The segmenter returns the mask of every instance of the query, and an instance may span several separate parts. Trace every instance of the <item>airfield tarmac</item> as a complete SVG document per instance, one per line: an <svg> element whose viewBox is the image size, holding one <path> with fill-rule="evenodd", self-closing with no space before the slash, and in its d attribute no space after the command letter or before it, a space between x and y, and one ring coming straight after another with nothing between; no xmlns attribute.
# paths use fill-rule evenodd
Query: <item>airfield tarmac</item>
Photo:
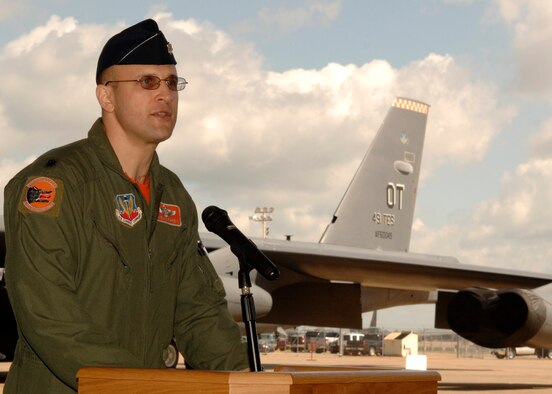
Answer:
<svg viewBox="0 0 552 394"><path fill-rule="evenodd" d="M521 357L511 360L504 359L500 360L491 355L480 358L458 358L454 355L430 353L427 357L427 369L439 372L441 376L437 392L454 394L465 393L512 394L531 394L552 393L552 359L539 359L534 356ZM322 366L359 366L377 369L401 369L405 367L406 359L401 357L363 356L342 356L327 353L319 354L283 352L279 351L261 355L261 362L266 371L277 365L303 365L311 367ZM0 392L3 392L3 385L10 363L0 363ZM179 364L178 368L183 368L183 364Z"/></svg>

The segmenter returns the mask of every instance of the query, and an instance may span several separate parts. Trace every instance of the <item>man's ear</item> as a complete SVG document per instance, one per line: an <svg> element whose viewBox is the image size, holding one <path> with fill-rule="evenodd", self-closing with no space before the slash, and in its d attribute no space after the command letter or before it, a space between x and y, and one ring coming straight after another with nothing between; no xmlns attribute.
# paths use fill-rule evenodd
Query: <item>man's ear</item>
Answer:
<svg viewBox="0 0 552 394"><path fill-rule="evenodd" d="M96 93L97 99L100 105L104 111L109 112L113 112L114 108L113 99L113 91L106 85L101 84L96 86Z"/></svg>

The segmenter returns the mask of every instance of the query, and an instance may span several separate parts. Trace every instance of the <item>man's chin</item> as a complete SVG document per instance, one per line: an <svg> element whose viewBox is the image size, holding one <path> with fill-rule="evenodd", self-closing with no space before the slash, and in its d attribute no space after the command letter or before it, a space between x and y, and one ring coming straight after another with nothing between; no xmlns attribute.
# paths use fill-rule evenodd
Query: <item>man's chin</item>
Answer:
<svg viewBox="0 0 552 394"><path fill-rule="evenodd" d="M157 130L156 136L158 137L159 141L160 142L164 141L170 138L173 132L175 126L175 122L169 121L165 122L161 121L162 122L156 122L158 123L154 126Z"/></svg>
<svg viewBox="0 0 552 394"><path fill-rule="evenodd" d="M173 132L172 128L170 131L168 130L165 132L159 134L155 142L158 144L167 140L172 136L172 130Z"/></svg>

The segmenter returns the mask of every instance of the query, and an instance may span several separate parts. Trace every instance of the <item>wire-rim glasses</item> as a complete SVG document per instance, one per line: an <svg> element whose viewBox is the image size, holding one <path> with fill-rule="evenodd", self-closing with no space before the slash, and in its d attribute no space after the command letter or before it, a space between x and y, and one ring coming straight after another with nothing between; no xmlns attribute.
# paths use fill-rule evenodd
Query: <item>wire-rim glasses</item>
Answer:
<svg viewBox="0 0 552 394"><path fill-rule="evenodd" d="M188 83L185 78L181 77L172 76L164 79L162 79L154 75L147 75L138 79L130 80L111 80L104 83L106 87L109 83L132 82L138 82L143 89L149 90L153 90L158 89L162 81L164 81L169 89L175 91L179 91L184 90Z"/></svg>

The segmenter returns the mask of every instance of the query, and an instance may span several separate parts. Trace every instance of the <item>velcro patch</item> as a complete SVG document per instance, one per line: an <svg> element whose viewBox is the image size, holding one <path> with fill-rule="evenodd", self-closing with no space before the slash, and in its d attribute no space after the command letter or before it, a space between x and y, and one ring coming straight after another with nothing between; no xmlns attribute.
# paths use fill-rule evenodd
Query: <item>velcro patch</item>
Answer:
<svg viewBox="0 0 552 394"><path fill-rule="evenodd" d="M115 200L116 205L115 214L116 218L122 223L128 226L132 227L142 219L143 215L141 208L137 204L135 195L132 193L128 193L124 194L120 194L116 195Z"/></svg>
<svg viewBox="0 0 552 394"><path fill-rule="evenodd" d="M157 220L160 222L179 227L182 225L181 212L180 207L176 205L161 202L159 208L158 216Z"/></svg>
<svg viewBox="0 0 552 394"><path fill-rule="evenodd" d="M28 178L22 193L19 206L19 211L23 213L39 213L54 216L58 215L61 204L63 192L63 181L47 177L37 176Z"/></svg>

